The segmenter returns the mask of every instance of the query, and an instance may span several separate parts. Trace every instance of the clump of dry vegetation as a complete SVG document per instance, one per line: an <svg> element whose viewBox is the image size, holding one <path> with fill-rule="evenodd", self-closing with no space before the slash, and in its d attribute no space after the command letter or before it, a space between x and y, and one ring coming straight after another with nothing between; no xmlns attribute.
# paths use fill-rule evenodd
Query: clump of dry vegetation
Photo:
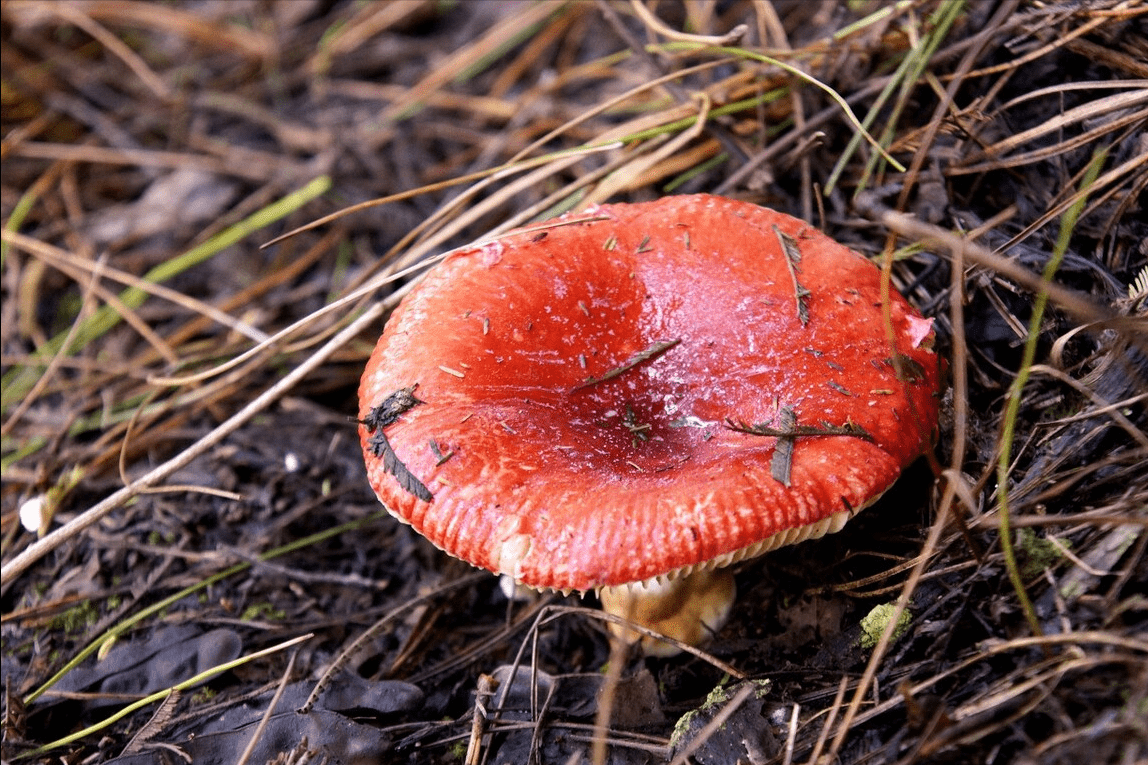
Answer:
<svg viewBox="0 0 1148 765"><path fill-rule="evenodd" d="M849 762L1135 763L1148 756L1148 414L1148 58L1147 7L1141 0L818 2L755 1L282 3L8 0L2 4L2 493L4 761L103 762ZM736 615L703 655L653 660L613 653L602 626L571 597L508 603L493 580L441 555L381 511L366 482L353 424L358 375L388 312L434 255L491 233L581 206L691 192L731 195L800 216L873 258L936 325L952 374L937 450L844 532L743 566Z"/></svg>

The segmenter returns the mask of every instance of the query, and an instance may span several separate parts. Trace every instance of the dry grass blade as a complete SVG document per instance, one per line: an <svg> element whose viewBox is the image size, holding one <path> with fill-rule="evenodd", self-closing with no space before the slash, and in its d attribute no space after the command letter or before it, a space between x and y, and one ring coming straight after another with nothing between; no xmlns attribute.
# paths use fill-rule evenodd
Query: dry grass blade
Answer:
<svg viewBox="0 0 1148 765"><path fill-rule="evenodd" d="M1148 83L1136 89L1101 98L1064 112L1049 121L985 147L980 154L975 154L967 159L966 164L948 171L953 175L976 173L1039 161L1094 142L1101 137L1124 127L1148 120L1148 110L1142 109L1132 111L1133 107L1148 104ZM1076 135L1072 139L1013 156L1007 156L1014 149L1054 133L1061 133L1068 127L1085 122L1099 123L1096 127Z"/></svg>
<svg viewBox="0 0 1148 765"><path fill-rule="evenodd" d="M858 209L902 236L919 242L940 244L951 252L961 252L964 258L979 265L988 267L1034 292L1046 292L1052 301L1081 321L1112 327L1126 324L1119 314L1094 303L1090 298L1054 283L1044 284L1038 275L1026 270L1007 259L941 228L915 220L908 216L883 207L871 196L860 196L857 201ZM1145 339L1132 334L1131 340L1148 349Z"/></svg>
<svg viewBox="0 0 1148 765"><path fill-rule="evenodd" d="M64 272L77 281L82 281L85 277L109 279L148 295L159 297L185 307L191 312L237 332L256 342L262 342L268 339L266 333L212 306L183 293L149 281L107 265L90 261L27 236L12 232L0 232L3 241L41 259L48 265ZM70 343L61 343L62 348L68 347Z"/></svg>
<svg viewBox="0 0 1148 765"><path fill-rule="evenodd" d="M263 734L272 715L275 711L293 671L298 652L294 651L291 655L280 682L268 706L252 734L249 742L237 761L235 765L246 765L250 760L255 748Z"/></svg>
<svg viewBox="0 0 1148 765"><path fill-rule="evenodd" d="M93 20L111 24L143 27L172 34L178 38L191 38L202 44L218 47L261 59L270 55L273 45L271 40L264 35L235 25L222 25L205 20L196 14L176 7L158 6L139 0L82 0L70 4L74 7L66 13L79 13ZM35 15L57 13L56 3L39 0L18 0L11 4L10 12Z"/></svg>
<svg viewBox="0 0 1148 765"><path fill-rule="evenodd" d="M213 447L268 406L291 390L292 386L305 377L355 336L382 313L382 305L368 309L294 370L226 421L197 441L194 447L186 449L177 456L155 468L85 511L70 522L31 545L0 568L0 585L7 587L31 565L52 550L81 533L145 490L153 488L197 457Z"/></svg>
<svg viewBox="0 0 1148 765"><path fill-rule="evenodd" d="M407 117L429 94L438 90L451 81L466 77L492 57L528 34L556 10L556 6L548 3L537 3L524 6L521 13L509 15L482 37L461 49L414 86L406 95L396 101L381 117L382 121L389 122Z"/></svg>
<svg viewBox="0 0 1148 765"><path fill-rule="evenodd" d="M247 655L228 663L212 667L170 688L148 696L129 705L99 723L33 750L21 754L16 757L17 761L38 756L103 729L136 710L156 702L163 702L174 693L178 693L199 684L205 680L241 665L286 649L312 638L310 633L283 642L270 648Z"/></svg>

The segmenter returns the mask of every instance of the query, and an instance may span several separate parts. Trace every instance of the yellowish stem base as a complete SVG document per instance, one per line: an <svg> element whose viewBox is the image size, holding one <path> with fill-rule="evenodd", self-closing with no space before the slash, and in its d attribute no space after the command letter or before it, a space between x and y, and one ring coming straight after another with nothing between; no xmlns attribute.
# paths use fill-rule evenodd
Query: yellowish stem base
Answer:
<svg viewBox="0 0 1148 765"><path fill-rule="evenodd" d="M731 612L735 595L734 578L727 568L696 572L667 582L646 582L603 588L599 594L604 611L693 646L700 645L721 628ZM609 623L610 633L630 643L639 642L647 655L670 656L680 652L679 648L671 643L641 635L633 630L618 624Z"/></svg>

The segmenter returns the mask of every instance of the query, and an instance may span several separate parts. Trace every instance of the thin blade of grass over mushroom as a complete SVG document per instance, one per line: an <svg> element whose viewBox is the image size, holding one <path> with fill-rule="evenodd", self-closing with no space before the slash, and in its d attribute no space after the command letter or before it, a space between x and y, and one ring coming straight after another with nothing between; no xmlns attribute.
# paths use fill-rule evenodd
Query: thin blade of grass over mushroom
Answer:
<svg viewBox="0 0 1148 765"><path fill-rule="evenodd" d="M686 104L660 113L645 114L606 132L597 141L531 158L530 153L543 147L552 139L593 116L661 85L736 60L724 58L714 61L706 61L645 82L597 106L537 139L501 166L352 206L303 226L264 245L269 245L286 237L324 224L350 213L470 181L478 181L448 205L416 227L386 254L385 261L406 250L399 264L411 264L444 241L446 233L480 217L484 213L486 202L463 210L465 202L496 180L533 168L539 168L541 178L558 172L586 154L626 146L637 149L632 158L608 163L602 170L612 171L638 161L658 139L691 128L700 129L704 124L704 114L712 112L713 117L740 112L775 101L789 92L788 86L777 88L751 98L699 111ZM579 201L578 188L593 186L589 182L602 173L595 170L550 196L559 199L568 198L557 207L550 203L540 206L550 216L569 209ZM537 215L528 209L491 233L496 234ZM455 220L448 217L455 209L463 209ZM515 189L517 182L500 193L507 194ZM676 115L684 111L690 115L677 120ZM738 73L733 79L742 80L746 74ZM771 134L780 128L773 126L766 133ZM411 244L420 237L422 241L412 248Z"/></svg>
<svg viewBox="0 0 1148 765"><path fill-rule="evenodd" d="M779 411L779 426L775 427L762 424L751 425L742 421L727 419L726 427L731 430L752 435L785 438L828 436L850 436L873 442L873 436L861 426L851 422L838 426L825 422L818 426L800 425L796 424L796 416L790 407L782 407ZM783 412L788 412L792 417L781 418Z"/></svg>
<svg viewBox="0 0 1148 765"><path fill-rule="evenodd" d="M382 197L351 205L273 238L260 246L265 249L306 231L314 229L335 221L354 213L419 196L471 182L502 177L506 175L521 172L551 163L560 158L606 151L623 145L619 140L609 140L604 142L557 151L536 157L509 162L503 165Z"/></svg>
<svg viewBox="0 0 1148 765"><path fill-rule="evenodd" d="M796 413L791 407L783 406L778 410L776 427L763 424L750 425L744 422L726 419L726 427L731 430L752 435L778 438L774 455L771 460L771 476L789 488L792 465L793 453L797 437L828 436L849 436L861 438L873 442L873 437L865 429L849 421L840 427L825 423L819 426L798 425Z"/></svg>
<svg viewBox="0 0 1148 765"><path fill-rule="evenodd" d="M636 367L643 363L654 359L680 343L682 339L678 338L672 340L655 342L649 347L633 356L622 364L609 370L600 376L587 378L581 383L570 390L573 392L615 378Z"/></svg>

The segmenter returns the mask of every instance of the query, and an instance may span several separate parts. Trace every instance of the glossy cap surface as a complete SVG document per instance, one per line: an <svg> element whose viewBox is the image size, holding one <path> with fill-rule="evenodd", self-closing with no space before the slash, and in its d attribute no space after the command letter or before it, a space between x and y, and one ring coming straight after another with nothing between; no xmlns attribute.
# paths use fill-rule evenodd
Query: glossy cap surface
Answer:
<svg viewBox="0 0 1148 765"><path fill-rule="evenodd" d="M932 348L931 320L922 319L894 289L883 304L879 269L800 220L752 204L697 194L632 205L606 205L503 236L498 241L454 252L432 270L393 313L365 371L360 388L360 431L371 483L389 510L451 555L534 587L583 591L719 565L836 529L893 484L903 468L928 448L938 417L939 362ZM414 403L384 427L371 415L390 395L413 386ZM378 435L433 498L426 502L399 481ZM738 432L727 421L791 431L790 413L798 426L824 433L783 437ZM778 449L791 450L789 465L778 468Z"/></svg>

